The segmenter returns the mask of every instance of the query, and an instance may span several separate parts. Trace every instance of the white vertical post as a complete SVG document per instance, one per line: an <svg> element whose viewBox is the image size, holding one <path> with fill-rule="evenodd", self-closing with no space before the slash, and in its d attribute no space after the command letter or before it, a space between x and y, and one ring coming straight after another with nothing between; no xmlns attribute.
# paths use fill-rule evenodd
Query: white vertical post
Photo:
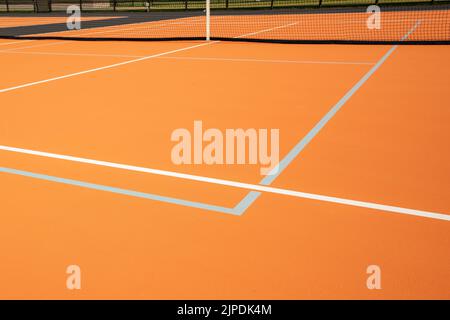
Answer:
<svg viewBox="0 0 450 320"><path fill-rule="evenodd" d="M206 41L210 41L210 0L206 0Z"/></svg>

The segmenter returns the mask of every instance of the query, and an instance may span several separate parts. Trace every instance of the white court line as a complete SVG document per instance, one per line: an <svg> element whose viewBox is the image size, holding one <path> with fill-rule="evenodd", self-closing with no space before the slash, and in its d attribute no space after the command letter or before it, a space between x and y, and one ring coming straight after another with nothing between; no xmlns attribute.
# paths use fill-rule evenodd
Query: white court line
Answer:
<svg viewBox="0 0 450 320"><path fill-rule="evenodd" d="M362 201L328 196L272 187L264 185L258 185L222 179L194 175L177 172L116 163L53 153L13 147L0 145L0 150L43 157L69 161L74 162L113 168L131 171L178 178L188 180L227 186L237 188L289 196L294 197L314 200L351 206L366 208L384 211L441 220L450 221L450 215L441 213L419 210Z"/></svg>
<svg viewBox="0 0 450 320"><path fill-rule="evenodd" d="M293 22L284 25L271 28L262 30L255 32L249 33L234 37L236 39L245 37L259 34L261 33L273 31L279 29L284 28L298 24L298 22Z"/></svg>
<svg viewBox="0 0 450 320"><path fill-rule="evenodd" d="M102 31L89 32L92 28L82 29L80 33L75 34L74 37L80 37L98 34L112 32L121 31L135 30L143 28L148 28L149 26L142 26L131 28L124 29L120 29L121 25L114 25L112 26L106 26L100 28L117 28L112 30ZM63 41L58 41L49 43L33 45L29 46L14 48L0 51L2 52L8 52L16 50L47 46L62 44L69 42L71 42L70 37L69 37ZM157 29L161 29L166 26L170 25L179 24L185 24L185 21L177 21L179 22L174 22L163 24L156 25L152 24L150 25L151 29L153 30ZM21 43L40 40L39 37L36 37L36 40L23 40L1 44L0 45L4 45ZM68 31L57 31L53 32L46 33L46 35L57 34L62 33ZM143 22L138 22L133 24L139 24L148 23L148 20Z"/></svg>
<svg viewBox="0 0 450 320"><path fill-rule="evenodd" d="M374 65L374 62L369 62L347 61L325 61L315 60L317 61L311 60L296 60L262 59L240 58L225 58L203 57L180 57L174 56L176 57L161 57L161 59L167 59L190 60L195 60L216 61L220 61L243 62L250 62L273 63L308 64L334 64L355 65Z"/></svg>
<svg viewBox="0 0 450 320"><path fill-rule="evenodd" d="M167 23L154 24L155 21L150 21L152 22L146 21L142 22L134 23L131 25L135 25L147 23L149 25L142 25L130 27L125 29L121 28L120 29L121 25L115 25L103 27L98 27L101 28L112 28L112 30L108 30L92 32L85 33L81 32L80 31L79 36L93 35L98 34L110 33L119 31L120 32L143 29L151 29L152 31L156 29L162 29L163 27L181 24L191 24L191 22L201 21L199 20L201 19L195 19L197 20L187 21L175 21ZM93 28L89 28L87 29L82 30L84 31L88 31L91 29L95 29Z"/></svg>
<svg viewBox="0 0 450 320"><path fill-rule="evenodd" d="M131 58L141 58L146 56L144 55L134 55L112 54L98 54L82 53L54 52L50 52L22 51L0 50L0 53L18 54L35 55L41 55L62 56L75 56L96 57L110 57Z"/></svg>
<svg viewBox="0 0 450 320"><path fill-rule="evenodd" d="M15 50L28 49L30 48L41 47L56 45L66 43L69 41L59 41L45 40L48 41L52 41L43 43L40 42L37 44L21 47L16 47L4 50L1 50L2 53L7 53L12 52L10 53L15 53ZM40 39L35 39L37 40L26 40L22 42L34 41L36 42L36 41Z"/></svg>
<svg viewBox="0 0 450 320"><path fill-rule="evenodd" d="M28 42L32 41L36 41L34 40L18 40L20 41L16 41L4 43L0 43L0 46L9 45L20 43Z"/></svg>
<svg viewBox="0 0 450 320"><path fill-rule="evenodd" d="M0 93L7 92L23 88L45 83L68 78L76 76L90 73L107 69L142 61L174 53L191 49L212 44L220 42L221 41L209 41L204 43L192 46L182 48L165 52L126 61L105 66L86 70L78 72L56 77L33 82L20 85L4 89L0 89ZM288 27L298 23L297 22L271 28L234 37L235 38L239 38L251 35L254 35L275 30L278 29ZM68 41L62 41L52 44L65 43ZM27 48L33 47L40 46L38 45L29 47Z"/></svg>
<svg viewBox="0 0 450 320"><path fill-rule="evenodd" d="M5 146L0 146L0 150L8 151L45 157L109 167L132 171L140 172L173 177L189 180L209 183L222 185L250 190L277 194L341 204L346 205L373 209L403 214L424 217L441 220L450 221L450 215L439 213L398 207L354 200L321 195L271 187L262 185L257 185L227 180L193 175L161 170L121 164L84 158L70 156L18 148ZM169 54L215 43L219 41L213 41L200 44L140 58L102 67L79 72L67 75L39 81L0 90L0 93L6 92L34 85L71 77L123 65ZM291 23L289 24L242 35L234 38L238 38L270 31L290 26L298 23Z"/></svg>
<svg viewBox="0 0 450 320"><path fill-rule="evenodd" d="M136 22L129 25L134 27L123 28L123 25L117 25L103 26L88 28L82 28L79 30L74 30L73 37L80 37L105 33L117 32L118 31L122 32L131 30L148 29L160 29L166 26L179 24L183 24L190 23L191 20L187 21L180 21L176 20L178 21L174 21L166 23L160 23L160 21L148 21ZM45 35L53 35L57 36L63 32L62 36L69 31L65 30L63 31L57 31L45 33ZM93 31L96 29L102 29L102 31ZM200 21L200 19L196 19L192 22ZM148 25L142 25L146 23ZM155 24L158 22L160 24Z"/></svg>
<svg viewBox="0 0 450 320"><path fill-rule="evenodd" d="M65 75L33 82L20 85L3 89L0 89L0 93L3 93L23 88L54 81L68 78L76 76L95 72L125 65L154 58L169 54L187 50L208 45L212 44L217 42L206 42L199 44L195 45L164 52L126 61L100 67L86 70Z"/></svg>
<svg viewBox="0 0 450 320"><path fill-rule="evenodd" d="M81 37L99 34L111 32L134 30L140 29L145 27L148 28L148 26L123 29L120 29L118 25L102 27L101 28L115 27L118 29L104 31L88 32L91 28L86 29L82 29L80 33L73 34L73 37ZM16 50L27 49L31 48L49 46L63 44L70 42L74 42L71 40L69 35L64 41L57 41L47 40L52 42L48 43L31 45L32 46L18 47L0 51L0 53L4 53L9 52L16 53L15 49ZM155 25L151 25L151 30L162 29L166 26L176 24L173 22L171 23ZM62 33L69 32L67 31L57 31L55 32L46 33L45 35L57 34ZM37 35L36 40L23 40L23 42L35 41L40 40ZM133 56L136 57L144 57L142 56ZM182 22L178 22L179 25ZM142 23L147 23L145 22L139 22ZM21 42L19 41L14 43ZM135 23L138 24L140 23Z"/></svg>
<svg viewBox="0 0 450 320"><path fill-rule="evenodd" d="M237 58L226 58L204 57L183 57L179 56L171 57L162 56L154 59L188 60L209 61L219 61L242 62L272 63L293 64L322 64L355 65L374 65L374 62L356 61L343 61L299 60L266 59ZM98 57L108 57L131 58L140 58L145 56L139 55L108 54L75 53L55 52L36 52L32 51L28 52L15 51L7 50L0 50L0 53L20 54L35 55L44 55L67 56L75 56Z"/></svg>

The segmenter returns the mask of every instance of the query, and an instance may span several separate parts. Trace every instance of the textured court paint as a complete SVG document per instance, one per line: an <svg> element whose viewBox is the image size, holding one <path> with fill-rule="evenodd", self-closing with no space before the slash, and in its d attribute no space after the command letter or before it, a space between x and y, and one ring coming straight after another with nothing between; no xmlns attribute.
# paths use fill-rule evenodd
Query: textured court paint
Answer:
<svg viewBox="0 0 450 320"><path fill-rule="evenodd" d="M64 185L0 173L2 189L2 220L0 231L3 240L1 270L2 298L59 299L117 299L373 299L375 294L384 299L450 299L450 277L448 247L450 241L449 224L442 221L396 215L321 202L266 196L241 218L147 200ZM414 136L404 138L412 146L425 130L414 130L414 126L437 133L425 134L420 146L433 144L434 148L419 150L414 155L423 153L424 166L419 167L422 158L409 160L405 166L420 170L419 179L423 193L408 190L409 182L407 169L395 176L402 203L409 204L408 199L414 201L414 207L450 209L445 187L447 168L445 159L450 159L450 154L445 147L450 133L445 126L434 132L433 123L443 125L450 115L445 107L450 104L450 95L425 94L420 101L421 90L440 89L450 73L450 61L440 58L450 55L450 47L399 47L364 87L355 94L344 108L346 123L356 122L361 114L358 108L347 109L357 101L368 110L377 105L377 93L402 85L401 94L393 92L386 99L392 106L408 97L411 103L399 108L391 131L374 132L374 138L388 138L390 132L401 133L408 128L415 132ZM314 141L279 178L296 187L295 172L306 175L311 184L316 183L317 191L333 190L324 171L314 164L314 155L308 158L312 167L303 167L303 158L317 142L315 151L329 153L327 139L333 140L326 129L321 133L329 138ZM280 124L294 133L286 147L293 147L352 85L370 69L356 71L345 67L353 76L344 72L340 91L336 90L335 100L321 105L321 113L315 113L317 121L302 121L304 132L295 134L295 121L286 121ZM79 293L65 289L63 277L68 262L87 267L87 283ZM395 286L386 281L382 291L367 290L365 274L367 264L375 260L390 279L395 279ZM43 173L34 159L6 154L3 166ZM263 56L310 50L316 58L328 50L325 46L280 47L269 45ZM377 60L390 48L333 46L349 56L360 54ZM366 155L367 163L359 168L366 171L372 161L389 166L402 163L378 153ZM362 181L358 199L377 199L377 185ZM342 113L326 126L333 126L350 139L355 138L340 122ZM246 193L230 203L213 202L209 197L197 199L182 195L186 199L233 207ZM40 139L41 147L61 151L63 136L55 139L53 146ZM391 188L378 193L387 203L398 204ZM73 176L54 173L46 174L82 180L73 168L62 164L60 169L77 174ZM343 180L348 190L337 189L341 195L354 196L354 187L349 180ZM353 150L337 148L334 154L347 161ZM386 106L386 113L371 112L372 124L388 115L390 108ZM390 145L406 159L404 146L395 141ZM245 44L249 54L259 53L260 44ZM433 185L433 179L421 180L431 172L433 177L441 173L441 183ZM413 123L404 120L414 110L419 112ZM230 54L242 49L241 44L225 44L231 47ZM3 119L7 122L12 106L3 108ZM172 194L136 187L133 189L172 196ZM154 63L142 65L144 73L154 70ZM38 89L27 98L33 101L42 96ZM356 136L355 144L367 142L364 136ZM75 149L68 148L82 154L87 150L81 145ZM34 133L35 127L24 128L23 134ZM420 122L421 115L431 115L430 121ZM38 161L43 168L56 161ZM110 83L105 80L98 89L109 88ZM302 80L314 74L315 69L301 76ZM105 154L102 150L90 150L88 154ZM91 168L96 179L104 175ZM335 79L334 67L327 81ZM247 115L241 119L245 125L251 118ZM382 164L376 178L383 178ZM113 156L118 155L114 149L105 149ZM64 90L70 80L57 86ZM446 117L438 122L441 109ZM191 183L190 193L195 193L195 184ZM97 49L105 44L88 44ZM14 102L17 97L9 94L9 101ZM219 47L207 51L221 53ZM118 81L117 76L110 76L109 81ZM138 50L139 44L132 44L132 50ZM55 93L64 98L65 90ZM101 183L90 179L87 171L86 181ZM120 184L105 183L112 186L126 187ZM185 187L173 185L180 192ZM418 62L411 69L410 61ZM346 163L345 171L353 169ZM106 129L99 123L98 130ZM198 71L207 67L199 65Z"/></svg>
<svg viewBox="0 0 450 320"><path fill-rule="evenodd" d="M0 167L0 172L22 176L37 179L58 183L86 188L96 190L136 197L173 204L211 211L214 211L227 214L236 215L235 211L230 208L191 201L175 198L146 193L107 186L85 182L77 180L61 178L47 175L30 172L8 168L4 168Z"/></svg>
<svg viewBox="0 0 450 320"><path fill-rule="evenodd" d="M347 199L338 198L283 189L267 187L298 155L345 103L384 62L398 46L393 46L377 63L370 71L363 76L353 88L344 95L341 99L319 122L289 153L280 163L278 172L271 176L267 176L262 180L260 185L255 185L233 181L179 173L175 172L133 166L102 161L50 153L5 146L0 146L1 150L16 152L71 161L79 162L121 169L174 177L203 182L211 183L252 190L245 198L232 209L220 207L218 211L238 215L242 215L249 206L257 199L261 192L266 192L287 195L291 196L347 205L405 214L425 217L443 220L448 220L450 217L444 214L378 204ZM87 184L78 181L77 185L89 187L94 185L93 189L109 191L111 187ZM167 202L167 198L163 198L155 195L146 195L146 197L155 200L159 200ZM182 200L178 202L171 198L169 202L183 205L187 202L190 207L192 203ZM120 193L125 193L129 195L135 194L134 191L120 189ZM206 205L207 210L216 210L217 207ZM203 204L195 203L196 207L202 207ZM52 178L56 181L61 181L60 178ZM142 193L136 196L142 196Z"/></svg>
<svg viewBox="0 0 450 320"><path fill-rule="evenodd" d="M232 209L207 205L197 203L193 206L216 211L239 215L243 214L248 207L255 201L260 194L260 191L329 202L405 214L425 217L443 220L449 220L449 216L445 214L436 213L424 211L352 200L307 193L270 187L264 187L264 185L269 185L295 158L336 113L342 106L382 64L398 46L393 46L361 80L338 102L300 143L295 146L293 150L280 162L280 168L277 173L262 180L261 185L254 185L233 181L197 176L166 171L112 163L101 161L48 153L37 151L1 146L1 149L5 150L61 159L106 166L130 170L177 177L185 179L212 183L253 190L258 190L259 192L252 191L236 206ZM25 172L17 173L12 168L10 173L20 174L37 178L41 177L45 180L77 185L95 189L130 195L184 205L192 206L193 202L147 194L121 189L116 189L105 186L96 185L79 181L64 179ZM420 22L418 21L408 34L401 39L405 39L417 27Z"/></svg>
<svg viewBox="0 0 450 320"><path fill-rule="evenodd" d="M397 48L399 45L395 45L390 48L370 70L345 94L330 110L312 129L280 162L277 172L273 172L265 177L260 182L261 185L270 185L283 171L300 153L323 128L334 116L342 107L362 86L378 69ZM244 214L245 212L262 193L252 191L244 197L242 201L236 205L235 209L241 214ZM419 19L414 25L401 39L402 42L407 39L416 29L420 25L421 21Z"/></svg>

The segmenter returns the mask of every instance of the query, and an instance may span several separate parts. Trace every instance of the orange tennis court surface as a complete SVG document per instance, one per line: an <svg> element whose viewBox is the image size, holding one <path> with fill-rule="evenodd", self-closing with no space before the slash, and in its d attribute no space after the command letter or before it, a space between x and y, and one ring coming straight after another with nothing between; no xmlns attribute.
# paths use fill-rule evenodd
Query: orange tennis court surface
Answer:
<svg viewBox="0 0 450 320"><path fill-rule="evenodd" d="M298 45L210 42L160 42L144 43L0 40L0 90L2 113L0 124L1 217L0 232L0 298L47 298L80 299L103 298L146 299L233 299L450 298L450 204L449 183L450 169L449 132L450 111L448 46L370 46ZM260 174L260 165L175 165L171 160L171 134L177 127L192 130L195 120L202 120L204 128L279 128L281 171L269 179ZM66 267L77 264L82 270L82 290L66 289ZM366 285L369 265L380 266L382 290L369 290Z"/></svg>

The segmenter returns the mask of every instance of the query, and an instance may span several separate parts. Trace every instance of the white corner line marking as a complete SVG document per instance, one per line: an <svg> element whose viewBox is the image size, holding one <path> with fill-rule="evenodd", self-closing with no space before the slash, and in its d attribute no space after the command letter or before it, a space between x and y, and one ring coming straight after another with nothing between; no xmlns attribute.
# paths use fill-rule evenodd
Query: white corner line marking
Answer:
<svg viewBox="0 0 450 320"><path fill-rule="evenodd" d="M352 206L372 209L402 214L441 220L450 221L450 215L441 213L412 209L394 206L335 197L291 190L267 186L215 178L207 177L176 172L142 167L91 159L26 149L0 145L0 150L43 157L69 161L114 168L125 170L178 178L188 180L214 184L250 190L283 195L294 197Z"/></svg>

